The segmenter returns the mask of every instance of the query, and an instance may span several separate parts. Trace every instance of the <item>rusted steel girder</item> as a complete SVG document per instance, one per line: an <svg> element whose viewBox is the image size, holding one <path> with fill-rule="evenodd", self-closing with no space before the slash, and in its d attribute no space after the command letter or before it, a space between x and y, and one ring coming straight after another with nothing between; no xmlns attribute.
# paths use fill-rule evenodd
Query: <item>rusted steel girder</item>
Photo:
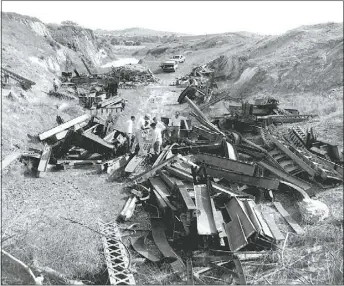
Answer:
<svg viewBox="0 0 344 286"><path fill-rule="evenodd" d="M136 184L139 183L141 183L151 177L155 175L156 171L157 171L169 164L173 162L172 161L176 160L177 156L178 155L174 155L174 156L160 163L151 169L143 173L136 176L132 179Z"/></svg>
<svg viewBox="0 0 344 286"><path fill-rule="evenodd" d="M280 180L267 178L250 176L233 172L228 171L207 166L206 171L207 175L211 176L212 177L223 178L231 182L245 184L271 190L277 190L279 185L279 181Z"/></svg>
<svg viewBox="0 0 344 286"><path fill-rule="evenodd" d="M221 166L221 168L227 170L245 174L248 175L253 176L254 172L255 172L256 166L251 164L234 160L226 158L208 154L202 153L200 153L195 155L197 161L200 162L204 163L208 165L217 166Z"/></svg>
<svg viewBox="0 0 344 286"><path fill-rule="evenodd" d="M165 258L167 258L172 262L171 265L173 269L176 273L185 273L186 268L181 258L177 255L168 242L166 236L162 219L158 218L151 218L152 235L155 243Z"/></svg>
<svg viewBox="0 0 344 286"><path fill-rule="evenodd" d="M99 221L99 231L103 234L102 239L104 249L104 253L108 271L110 283L112 285L136 285L135 280L128 267L130 262L129 254L127 250L121 240L120 234L116 223L106 223Z"/></svg>
<svg viewBox="0 0 344 286"><path fill-rule="evenodd" d="M149 251L147 244L146 246L145 241L145 236L141 236L136 238L132 237L131 238L131 243L136 252L137 252L144 257L149 260L153 262L158 262L161 260Z"/></svg>
<svg viewBox="0 0 344 286"><path fill-rule="evenodd" d="M211 199L208 190L207 185L194 185L195 196L196 206L199 212L197 219L197 230L199 235L214 235L218 234L214 218L213 209L211 203Z"/></svg>

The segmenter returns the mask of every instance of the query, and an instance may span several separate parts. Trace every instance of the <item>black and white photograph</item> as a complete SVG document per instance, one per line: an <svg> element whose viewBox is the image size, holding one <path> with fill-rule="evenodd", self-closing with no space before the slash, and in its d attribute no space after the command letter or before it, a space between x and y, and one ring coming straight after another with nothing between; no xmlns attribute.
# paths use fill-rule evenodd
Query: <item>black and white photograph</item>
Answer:
<svg viewBox="0 0 344 286"><path fill-rule="evenodd" d="M47 1L1 1L1 285L343 285L343 8L344 1Z"/></svg>

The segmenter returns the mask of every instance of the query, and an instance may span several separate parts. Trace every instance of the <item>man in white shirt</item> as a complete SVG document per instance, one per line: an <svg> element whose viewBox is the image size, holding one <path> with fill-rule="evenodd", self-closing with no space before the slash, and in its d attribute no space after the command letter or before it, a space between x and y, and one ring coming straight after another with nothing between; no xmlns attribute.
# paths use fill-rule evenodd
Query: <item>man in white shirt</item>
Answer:
<svg viewBox="0 0 344 286"><path fill-rule="evenodd" d="M150 125L152 129L152 141L154 153L154 154L159 156L162 143L162 138L161 129L157 127L157 124L155 123L150 124Z"/></svg>
<svg viewBox="0 0 344 286"><path fill-rule="evenodd" d="M179 111L176 111L175 114L176 115L172 117L169 123L169 126L172 126L173 130L173 137L175 137L178 141L180 136L180 131L181 121L184 121L186 128L187 129L189 129L187 123L186 118L181 116L180 115Z"/></svg>
<svg viewBox="0 0 344 286"><path fill-rule="evenodd" d="M161 120L160 116L156 116L153 118L153 122L156 123L156 127L160 129L161 131L162 137L163 139L166 138L166 134L167 130L166 126Z"/></svg>
<svg viewBox="0 0 344 286"><path fill-rule="evenodd" d="M145 131L150 129L150 124L151 122L150 117L147 113L144 117L139 119L136 130L135 134L135 138L134 142L132 146L132 151L130 152L134 153L136 148L136 145L139 144L140 149L143 145L143 134L145 137Z"/></svg>
<svg viewBox="0 0 344 286"><path fill-rule="evenodd" d="M135 121L135 116L131 116L131 119L127 121L127 128L126 132L127 144L127 149L128 153L131 147L132 147L135 136L135 134L134 136L136 128Z"/></svg>

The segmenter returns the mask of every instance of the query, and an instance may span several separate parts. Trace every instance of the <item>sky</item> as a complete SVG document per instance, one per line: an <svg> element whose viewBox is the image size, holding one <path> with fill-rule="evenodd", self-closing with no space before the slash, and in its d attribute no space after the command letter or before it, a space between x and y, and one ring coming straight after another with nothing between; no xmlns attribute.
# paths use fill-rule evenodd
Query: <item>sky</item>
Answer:
<svg viewBox="0 0 344 286"><path fill-rule="evenodd" d="M208 34L244 31L262 34L280 34L303 25L309 25L330 22L343 22L343 1L59 1L2 1L2 12L12 12L35 17L46 23L59 23L65 20L71 20L84 27L93 29L116 30L137 27L162 31L191 34Z"/></svg>

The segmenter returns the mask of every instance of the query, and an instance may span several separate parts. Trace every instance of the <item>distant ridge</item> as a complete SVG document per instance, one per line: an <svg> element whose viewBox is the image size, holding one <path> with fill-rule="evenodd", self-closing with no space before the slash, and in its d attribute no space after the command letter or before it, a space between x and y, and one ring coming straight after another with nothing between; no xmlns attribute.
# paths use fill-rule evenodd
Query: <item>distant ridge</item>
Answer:
<svg viewBox="0 0 344 286"><path fill-rule="evenodd" d="M151 29L140 28L138 27L132 27L134 28L130 28L119 30L104 30L100 29L94 30L95 34L97 35L101 35L122 36L173 36L171 35L180 36L188 36L191 34L186 34L173 32L159 31Z"/></svg>

